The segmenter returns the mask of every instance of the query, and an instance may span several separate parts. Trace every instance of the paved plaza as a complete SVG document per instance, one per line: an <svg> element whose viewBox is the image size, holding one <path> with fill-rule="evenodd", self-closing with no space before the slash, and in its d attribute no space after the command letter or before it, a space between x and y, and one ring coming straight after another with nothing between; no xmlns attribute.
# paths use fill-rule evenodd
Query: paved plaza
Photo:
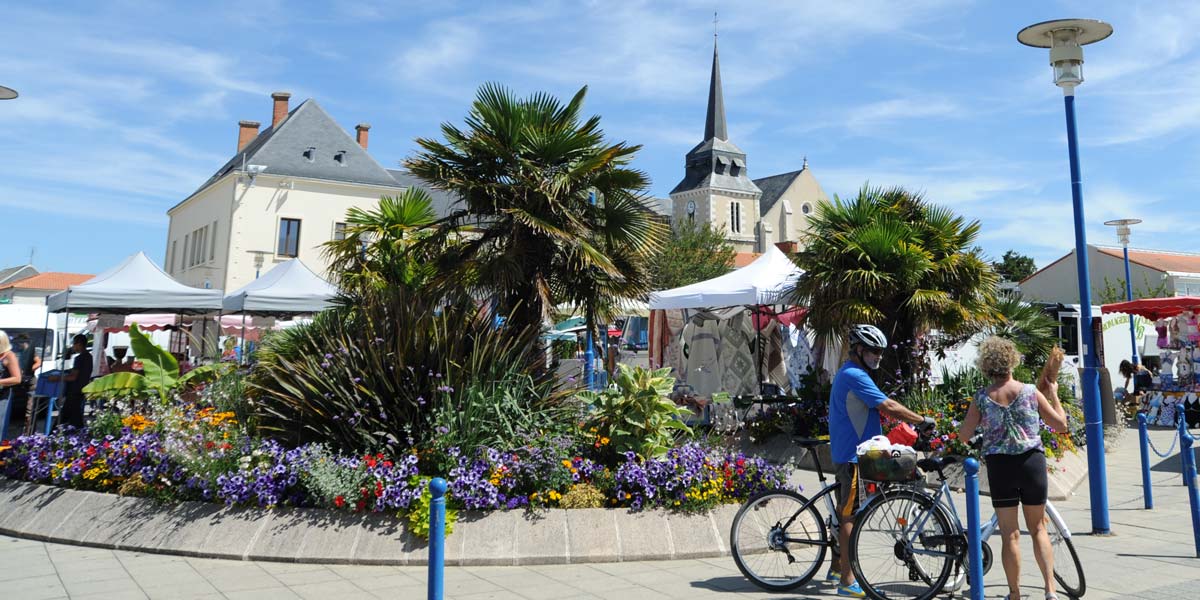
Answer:
<svg viewBox="0 0 1200 600"><path fill-rule="evenodd" d="M115 551L0 537L0 586L6 598L25 600L60 598L153 598L271 599L280 598L377 598L404 599L425 597L426 567L382 567L229 561ZM1113 536L1097 537L1078 533L1075 539L1088 580L1087 598L1157 599L1200 598L1200 559L1195 558L1186 489L1181 483L1178 455L1152 461L1156 509L1143 510L1135 432L1130 431L1107 457ZM630 600L656 599L835 598L833 586L818 581L790 594L771 594L754 588L739 574L730 558L692 560L512 567L459 567L446 569L446 598L458 600L541 600L563 598ZM1073 529L1086 532L1090 527L1086 481L1071 500L1056 503ZM1041 599L1040 584L1027 539L1023 541L1023 582L1027 598ZM999 564L986 576L988 598L1000 598L1007 592ZM1151 432L1160 449L1171 447L1171 431ZM809 490L816 486L815 474L804 472L798 476ZM985 516L991 515L983 498Z"/></svg>

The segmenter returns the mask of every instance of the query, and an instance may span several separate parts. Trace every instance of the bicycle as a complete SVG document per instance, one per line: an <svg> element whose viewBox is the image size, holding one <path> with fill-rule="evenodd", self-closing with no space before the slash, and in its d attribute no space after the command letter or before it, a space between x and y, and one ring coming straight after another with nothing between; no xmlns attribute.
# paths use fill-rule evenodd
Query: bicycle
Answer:
<svg viewBox="0 0 1200 600"><path fill-rule="evenodd" d="M916 462L920 471L937 473L940 486L934 496L910 482L883 484L878 493L869 498L856 515L854 530L850 540L851 566L857 581L869 597L878 600L901 598L917 600L926 600L944 591L957 591L967 579L967 532L954 505L944 471L945 467L956 462L955 457L927 457ZM1068 528L1058 512L1048 500L1045 506L1047 527L1054 555L1054 576L1062 591L1071 598L1081 598L1087 589L1084 574ZM987 540L998 528L998 517L994 514L980 529L985 573L990 569L993 559Z"/></svg>
<svg viewBox="0 0 1200 600"><path fill-rule="evenodd" d="M730 546L735 563L744 576L763 589L779 592L791 590L806 583L816 575L829 549L833 550L835 561L838 554L838 522L834 499L838 486L836 482L828 485L816 448L830 442L824 439L794 438L794 443L808 450L813 457L816 471L823 488L811 500L798 492L784 489L765 490L750 498L739 510L731 523ZM823 517L817 507L823 498L828 516Z"/></svg>

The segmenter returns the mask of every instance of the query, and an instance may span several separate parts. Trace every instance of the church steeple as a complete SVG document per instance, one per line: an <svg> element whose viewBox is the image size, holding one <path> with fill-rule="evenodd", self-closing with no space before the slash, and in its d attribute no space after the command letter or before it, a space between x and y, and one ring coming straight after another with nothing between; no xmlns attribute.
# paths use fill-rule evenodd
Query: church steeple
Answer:
<svg viewBox="0 0 1200 600"><path fill-rule="evenodd" d="M728 138L723 98L718 51L716 40L714 35L714 48L707 111L704 140L719 139L726 142Z"/></svg>

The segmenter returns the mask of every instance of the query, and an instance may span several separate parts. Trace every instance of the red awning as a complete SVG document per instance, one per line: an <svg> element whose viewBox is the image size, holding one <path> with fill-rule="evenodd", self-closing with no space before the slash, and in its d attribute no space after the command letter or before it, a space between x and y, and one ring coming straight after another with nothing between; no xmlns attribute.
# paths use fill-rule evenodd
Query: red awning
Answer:
<svg viewBox="0 0 1200 600"><path fill-rule="evenodd" d="M1151 320L1173 317L1185 311L1200 312L1200 297L1169 297L1145 299L1102 305L1102 313L1118 313L1131 314L1144 317Z"/></svg>

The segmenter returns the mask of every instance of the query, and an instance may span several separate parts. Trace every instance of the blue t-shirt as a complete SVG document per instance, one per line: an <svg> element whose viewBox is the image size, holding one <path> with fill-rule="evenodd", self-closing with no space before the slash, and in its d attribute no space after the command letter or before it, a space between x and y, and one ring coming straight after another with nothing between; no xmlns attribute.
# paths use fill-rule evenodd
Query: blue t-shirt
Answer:
<svg viewBox="0 0 1200 600"><path fill-rule="evenodd" d="M829 405L829 425L832 461L837 464L857 462L856 447L861 443L883 433L877 407L888 399L879 389L866 370L849 360L843 365L834 378Z"/></svg>

